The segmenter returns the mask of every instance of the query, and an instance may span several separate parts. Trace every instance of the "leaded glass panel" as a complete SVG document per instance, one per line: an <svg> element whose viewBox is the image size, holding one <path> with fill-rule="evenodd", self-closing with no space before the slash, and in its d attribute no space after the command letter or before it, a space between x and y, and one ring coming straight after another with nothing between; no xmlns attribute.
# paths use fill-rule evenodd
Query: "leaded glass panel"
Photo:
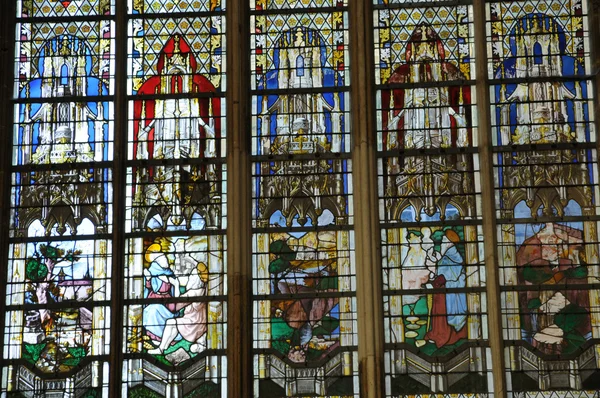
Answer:
<svg viewBox="0 0 600 398"><path fill-rule="evenodd" d="M597 210L598 186L596 144L591 103L593 96L592 84L586 75L590 71L587 1L489 2L487 9L489 75L495 84L491 87L493 138L496 149L494 159L500 271L501 297L509 394L516 396L537 397L549 394L591 396L596 391L600 365L597 344L600 314L596 305L599 295L596 287L598 263Z"/></svg>
<svg viewBox="0 0 600 398"><path fill-rule="evenodd" d="M317 1L286 2L252 1L251 74L252 100L253 212L254 375L254 396L354 396L358 393L355 280L352 186L350 153L348 21L345 2ZM311 12L264 13L260 11L303 7Z"/></svg>
<svg viewBox="0 0 600 398"><path fill-rule="evenodd" d="M431 5L427 8L421 7L409 8L379 7L374 14L375 32L376 75L378 84L403 83L415 83L419 81L441 81L468 80L474 78L473 35L473 24L472 7L467 5L437 7L424 1L424 5ZM409 69L413 67L426 69L420 72L422 77L406 74L390 81L390 75L398 69ZM417 43L431 41L432 46L423 54L424 49ZM428 56L431 60L428 65L422 65L421 60ZM437 43L443 43L443 48L436 48Z"/></svg>
<svg viewBox="0 0 600 398"><path fill-rule="evenodd" d="M489 368L490 352L487 347L486 280L483 256L479 163L477 152L477 126L476 99L473 81L475 68L473 10L469 4L441 6L424 1L407 8L399 5L403 2L377 2L374 13L375 33L375 68L377 92L378 163L382 256L385 351L385 395L392 397L431 393L460 393L487 396L491 387Z"/></svg>
<svg viewBox="0 0 600 398"><path fill-rule="evenodd" d="M489 370L490 352L487 346L487 307L485 291L486 275L483 260L483 239L481 227L472 218L461 216L460 210L449 204L445 210L445 220L441 220L439 211L431 217L423 211L418 222L414 219L417 212L410 206L402 211L401 219L409 225L402 227L391 225L382 229L382 254L383 266L386 396L410 396L420 393L437 392L475 394L486 397L490 390L491 382Z"/></svg>
<svg viewBox="0 0 600 398"><path fill-rule="evenodd" d="M299 9L299 8L306 9L329 8L345 8L348 4L348 0L287 0L283 1L279 0L250 0L250 9L258 11L269 10L276 10Z"/></svg>
<svg viewBox="0 0 600 398"><path fill-rule="evenodd" d="M27 396L51 395L58 391L75 395L107 396L111 288L113 212L112 206L114 102L114 23L109 19L114 5L109 1L49 1L31 0L17 2L18 13L15 50L13 147L12 154L10 220L8 230L10 252L8 257L5 337L2 391Z"/></svg>
<svg viewBox="0 0 600 398"><path fill-rule="evenodd" d="M64 18L86 16L96 16L114 14L115 0L21 0L17 0L17 16L21 18L52 17Z"/></svg>
<svg viewBox="0 0 600 398"><path fill-rule="evenodd" d="M146 234L145 238L129 238L126 243L127 265L125 271L126 306L125 311L125 351L127 358L124 368L128 375L126 381L128 393L151 391L165 395L182 388L184 393L197 394L204 396L221 396L226 389L223 385L226 376L225 339L227 313L225 279L226 244L222 235L216 234L187 236L183 235ZM177 384L168 381L175 379L180 380Z"/></svg>
<svg viewBox="0 0 600 398"><path fill-rule="evenodd" d="M17 0L10 4L7 30L15 31L14 66L2 89L10 148L3 168L6 224L0 240L5 245L3 335L1 395L22 397L228 397L228 365L228 330L250 329L252 393L255 397L359 397L380 380L359 386L359 377L382 374L382 396L405 398L488 398L501 393L513 398L597 398L600 387L599 195L596 127L598 41L593 35L598 11L589 0L366 0L371 6L347 0L249 0L248 31L227 28L226 8L242 4L228 0ZM249 54L233 53L250 89L241 99L235 96L233 109L249 110L247 140L226 148L227 41L249 40ZM378 244L364 251L381 254L381 264L357 264L358 231L354 231L355 216L363 222L363 187L353 187L353 171L367 167L367 176L376 176L379 215ZM249 272L233 265L233 293L251 314L248 324L228 323L228 247L251 245L251 292L240 300L238 280ZM351 53L365 43L351 42L352 21L364 21L362 10L372 11L373 46L366 79L361 61L352 75L366 80L351 84ZM227 241L228 223L239 229L244 222L227 220L228 200L251 211L250 242ZM365 112L367 131L353 144L351 97L371 90L375 106ZM383 343L373 354L359 357L358 321L383 324ZM376 283L382 318L358 313L357 288ZM228 198L227 173L250 178L249 198ZM492 369L494 331L501 328L505 369ZM488 305L500 310L501 325L488 325ZM493 178L493 198L488 198L481 178ZM370 163L371 129L375 129L376 160ZM492 391L503 371L507 391ZM495 232L495 253L483 252ZM477 112L489 100L491 113ZM243 165L233 170L226 157Z"/></svg>
<svg viewBox="0 0 600 398"><path fill-rule="evenodd" d="M588 3L584 0L558 0L522 1L492 2L487 5L488 29L488 56L490 60L488 74L490 78L549 77L572 77L590 72L588 25Z"/></svg>
<svg viewBox="0 0 600 398"><path fill-rule="evenodd" d="M188 1L170 0L163 0L159 1L153 0L128 0L128 6L130 10L133 10L131 14L155 14L166 13L189 12L205 12L209 11L220 12L225 10L225 0L192 0Z"/></svg>
<svg viewBox="0 0 600 398"><path fill-rule="evenodd" d="M126 233L124 326L125 346L123 390L131 396L198 396L223 397L227 395L226 326L227 319L226 258L226 234L225 93L225 27L224 2L203 0L186 2L134 2L128 25L129 37L128 83L129 107L125 228ZM195 15L164 16L159 14L191 13Z"/></svg>
<svg viewBox="0 0 600 398"><path fill-rule="evenodd" d="M593 118L590 113L592 91L591 82L580 79L589 71L589 50L585 1L528 2L519 1L507 3L492 3L488 8L488 46L490 53L489 75L491 79L511 80L506 83L492 86L491 91L492 102L495 106L492 122L497 133L493 136L495 145L513 145L578 142L594 142L596 138L592 128Z"/></svg>
<svg viewBox="0 0 600 398"><path fill-rule="evenodd" d="M66 97L103 97L113 93L114 59L114 25L112 21L55 21L32 23L24 21L18 24L15 60L19 62L15 72L15 97L44 99ZM53 82L48 81L49 77L53 77Z"/></svg>

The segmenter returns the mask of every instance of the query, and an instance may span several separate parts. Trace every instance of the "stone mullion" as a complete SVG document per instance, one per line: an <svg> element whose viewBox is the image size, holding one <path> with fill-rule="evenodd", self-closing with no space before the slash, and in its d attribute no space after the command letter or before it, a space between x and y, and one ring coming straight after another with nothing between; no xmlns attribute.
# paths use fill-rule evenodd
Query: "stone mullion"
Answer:
<svg viewBox="0 0 600 398"><path fill-rule="evenodd" d="M596 147L599 154L600 152L600 140L598 140L598 134L600 134L600 0L590 0L588 5L589 17L589 30L590 44L591 70L585 72L594 76L593 83L593 97L591 113L594 117L594 127L596 134ZM591 312L592 328L592 338L598 338L600 327L600 314ZM590 292L590 306L600 307L600 293L597 288ZM587 224L584 229L586 234L586 243L589 236L594 232L591 242L597 242L598 237L597 232L597 225L593 225L594 231L589 231ZM598 269L597 261L598 255L597 250L592 250L592 253L586 253L589 255L588 260L590 264L597 264L592 268ZM596 366L600 368L600 345L595 345L596 359ZM599 167L597 163L595 166L600 175ZM589 261L594 257L596 261Z"/></svg>
<svg viewBox="0 0 600 398"><path fill-rule="evenodd" d="M383 381L383 350L384 344L381 263L376 158L376 134L374 112L374 89L373 18L371 0L351 0L349 4L350 23L351 89L351 109L352 121L351 125L353 170L354 208L356 252L358 344L359 368L361 397L376 398L384 396Z"/></svg>
<svg viewBox="0 0 600 398"><path fill-rule="evenodd" d="M128 19L126 2L118 1L115 6L116 23L115 46L115 92L114 148L112 173L113 195L112 244L111 297L110 340L109 396L121 396L122 380L124 335L123 330L125 242L124 232L125 228L126 181L127 133L128 108L127 97L127 60L128 56L127 41L128 37L127 30Z"/></svg>
<svg viewBox="0 0 600 398"><path fill-rule="evenodd" d="M597 136L600 134L600 54L600 0L590 0L588 7L589 13L589 32L590 42L591 70L586 72L590 75L594 76L594 98L592 111L595 121L596 141L598 150L600 151L600 141Z"/></svg>
<svg viewBox="0 0 600 398"><path fill-rule="evenodd" d="M0 31L0 68L3 72L0 76L0 100L4 105L0 113L0 145L2 149L0 155L0 225L10 225L11 192L11 174L12 148L14 109L9 100L13 96L14 78L15 24L16 2L9 2L0 17L1 26ZM1 278L8 278L8 259L10 251L9 242L9 228L4 227L0 233L0 272ZM5 341L6 299L1 299L0 304L0 341ZM0 297L6 297L7 283L0 283ZM5 364L3 360L5 353L0 358L3 368Z"/></svg>
<svg viewBox="0 0 600 398"><path fill-rule="evenodd" d="M488 336L491 354L494 397L506 397L506 377L504 361L504 350L502 329L501 298L499 282L499 264L497 248L495 198L491 119L486 37L486 0L474 0L475 55L476 59L476 85L478 120L477 119L481 183L483 229L484 259L486 273L488 328Z"/></svg>
<svg viewBox="0 0 600 398"><path fill-rule="evenodd" d="M227 61L226 111L228 190L227 219L227 270L228 292L227 346L228 360L227 372L228 395L232 397L252 397L253 368L251 351L252 345L252 317L251 282L252 278L251 257L252 250L251 227L251 200L250 136L251 138L249 111L252 100L249 91L250 75L249 62L250 56L249 43L250 37L249 2L245 0L228 0L226 15Z"/></svg>

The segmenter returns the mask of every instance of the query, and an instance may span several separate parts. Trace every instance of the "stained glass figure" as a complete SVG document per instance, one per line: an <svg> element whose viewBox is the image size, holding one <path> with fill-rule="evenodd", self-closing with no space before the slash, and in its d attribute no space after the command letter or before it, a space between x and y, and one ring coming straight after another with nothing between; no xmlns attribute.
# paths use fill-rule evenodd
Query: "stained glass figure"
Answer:
<svg viewBox="0 0 600 398"><path fill-rule="evenodd" d="M12 244L12 254L9 272L13 275L9 280L8 295L9 310L7 316L10 320L7 335L10 342L7 354L10 359L21 359L16 383L18 390L31 393L36 392L36 386L29 384L28 376L33 376L31 368L48 375L46 379L78 369L84 374L98 371L102 364L92 357L107 354L109 347L105 334L110 322L110 311L106 301L109 296L110 260L110 242L104 239L67 241L44 240L43 235L31 243ZM95 386L83 381L72 387L82 392ZM29 228L44 231L38 221ZM79 228L91 227L91 221L86 219ZM50 388L49 380L44 380L45 388ZM23 304L30 308L23 311Z"/></svg>
<svg viewBox="0 0 600 398"><path fill-rule="evenodd" d="M481 254L483 249L481 227L473 224L459 225L465 222L458 209L449 204L446 210L447 223L441 220L439 211L432 218L422 213L420 222L415 223L415 208L409 207L402 212L401 220L415 226L391 227L382 230L382 242L385 328L386 334L386 396L408 396L419 393L438 392L451 392L476 393L485 395L489 392L488 371L489 350L486 346L487 332L487 321L485 313L485 276Z"/></svg>
<svg viewBox="0 0 600 398"><path fill-rule="evenodd" d="M15 131L13 165L39 164L54 164L111 160L112 148L112 124L113 104L106 99L88 101L85 97L105 97L111 93L112 62L110 57L111 45L111 23L76 22L66 23L21 24L21 34L17 49L20 61L15 88L18 98L23 100L16 109L18 119ZM54 101L48 102L49 97Z"/></svg>
<svg viewBox="0 0 600 398"><path fill-rule="evenodd" d="M472 111L471 86L465 83L470 76L472 53L471 25L469 21L469 8L465 6L454 9L394 9L379 12L380 22L378 48L379 64L378 73L380 82L395 88L380 90L380 115L379 150L390 155L401 153L386 159L387 190L392 190L394 185L398 185L398 193L405 201L413 204L417 210L416 220L420 220L420 212L423 208L431 216L439 209L443 218L446 205L451 200L460 201L471 217L475 215L475 191L473 175L469 172L473 170L473 157L465 152L459 153L455 149L472 147L476 142L475 118ZM439 156L440 151L436 150L426 156L416 156L420 150L444 149L449 154ZM439 19L442 14L454 18L443 23ZM447 47L441 37L451 38L451 47ZM404 37L403 47L392 39L399 41ZM393 219L398 216L389 214L385 219ZM412 23L399 24L406 19ZM410 18L422 18L411 22ZM412 149L413 156L408 156Z"/></svg>
<svg viewBox="0 0 600 398"><path fill-rule="evenodd" d="M598 291L588 286L597 280L598 248L597 225L587 217L597 215L596 201L598 196L595 142L590 116L591 82L582 77L589 69L586 1L574 1L489 3L488 8L488 29L491 66L488 74L498 83L492 88L494 136L497 152L494 159L496 177L499 253L501 268L502 299L510 392L515 396L538 397L549 391L563 395L574 389L582 396L593 396L596 392L600 362L595 343L599 314L592 304L598 299ZM537 144L533 150L524 145Z"/></svg>
<svg viewBox="0 0 600 398"><path fill-rule="evenodd" d="M493 67L490 71L490 77L497 79L517 79L515 83L495 85L493 97L496 103L493 124L497 126L494 138L497 145L515 145L596 141L590 130L589 97L591 82L574 78L585 74L589 67L589 60L586 56L587 40L583 26L584 16L583 12L584 2L542 2L534 8L532 3L518 2L510 5L502 3L491 5L489 10L490 24L491 58ZM549 77L564 77L569 79L558 81ZM572 14L574 20L569 22Z"/></svg>
<svg viewBox="0 0 600 398"><path fill-rule="evenodd" d="M222 396L221 391L226 369L225 352L225 326L226 314L224 277L225 273L224 253L225 247L222 235L199 236L160 236L130 239L127 244L128 265L126 269L126 346L127 360L124 366L129 375L125 381L130 395L135 391L167 395L175 391L185 391L206 396ZM184 384L170 382L173 378Z"/></svg>
<svg viewBox="0 0 600 398"><path fill-rule="evenodd" d="M200 216L210 221L209 226L221 225L220 217L224 166L214 161L224 155L224 135L221 130L221 98L213 96L218 89L201 71L218 74L212 81L220 83L220 63L212 65L208 63L200 67L191 47L183 35L176 34L166 39L163 47L158 54L152 49L148 55L147 41L156 41L159 36L139 34L143 41L134 40L141 62L148 62L148 58L155 59L157 71L155 76L150 75L140 85L136 74L132 79L138 100L133 101L132 139L130 143L130 156L136 160L145 160L147 165L130 169L134 177L130 190L132 206L129 229L143 230L154 217L162 229L174 229L182 227L190 229L203 229L192 222ZM208 41L212 46L204 50L221 55L219 24L213 30L214 38ZM139 21L135 20L132 27L146 23L155 28L163 29L175 21ZM179 21L180 25L210 23L211 19L202 21ZM187 98L172 98L170 95L189 94ZM165 167L164 160L175 161Z"/></svg>
<svg viewBox="0 0 600 398"><path fill-rule="evenodd" d="M5 342L4 357L9 365L3 368L2 391L32 396L60 394L105 396L108 379L109 329L111 317L110 301L112 209L113 104L112 99L114 63L113 24L110 20L70 21L66 17L85 13L103 15L111 12L111 2L74 1L70 2L20 1L16 54L19 64L15 78L15 122L13 146L12 197L10 229L10 256L8 260ZM26 17L49 17L45 22L27 23Z"/></svg>
<svg viewBox="0 0 600 398"><path fill-rule="evenodd" d="M384 295L386 396L402 397L428 393L457 393L487 395L490 391L488 362L485 280L482 259L482 232L480 224L478 158L472 149L477 145L476 115L473 108L475 102L472 78L474 67L472 9L469 5L407 8L385 2L376 2L376 78L378 85L378 121L379 179Z"/></svg>
<svg viewBox="0 0 600 398"><path fill-rule="evenodd" d="M224 113L225 77L225 25L223 3L216 1L177 2L135 1L129 21L129 42L130 50L128 91L130 95L128 143L125 278L125 348L123 389L129 396L190 396L227 397L226 379L227 367L225 346L227 313L226 298L226 182ZM155 17L157 13L195 12L193 17Z"/></svg>
<svg viewBox="0 0 600 398"><path fill-rule="evenodd" d="M290 2L277 3L268 1L253 3L252 69L253 107L253 213L254 375L254 396L358 396L355 318L356 304L354 293L356 286L353 254L351 162L348 158L350 145L347 111L349 103L346 47L348 35L344 4L324 1L299 2L298 7L335 6L341 11L285 14L261 13L262 10L289 8Z"/></svg>

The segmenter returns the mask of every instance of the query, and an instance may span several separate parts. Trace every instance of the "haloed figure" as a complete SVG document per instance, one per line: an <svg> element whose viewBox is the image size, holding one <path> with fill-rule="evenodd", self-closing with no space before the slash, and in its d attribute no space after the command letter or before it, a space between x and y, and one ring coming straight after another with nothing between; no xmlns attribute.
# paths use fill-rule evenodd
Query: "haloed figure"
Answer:
<svg viewBox="0 0 600 398"><path fill-rule="evenodd" d="M191 342L190 351L196 353L202 351L206 346L207 318L207 302L186 302L177 304L176 309L183 310L183 315L179 317L167 320L159 347L148 351L149 354L155 355L162 354L180 334L184 340ZM209 276L207 266L201 262L190 272L185 285L186 290L180 297L198 297L206 295L207 290L206 285Z"/></svg>
<svg viewBox="0 0 600 398"><path fill-rule="evenodd" d="M148 268L144 269L144 274L146 286L146 298L153 299L162 299L179 296L179 282L171 268L167 256L163 252L160 244L154 243L148 247L145 254L146 260L149 264ZM150 338L158 345L163 334L165 322L169 319L173 318L176 314L175 304L166 304L154 303L146 306L143 313L144 325Z"/></svg>

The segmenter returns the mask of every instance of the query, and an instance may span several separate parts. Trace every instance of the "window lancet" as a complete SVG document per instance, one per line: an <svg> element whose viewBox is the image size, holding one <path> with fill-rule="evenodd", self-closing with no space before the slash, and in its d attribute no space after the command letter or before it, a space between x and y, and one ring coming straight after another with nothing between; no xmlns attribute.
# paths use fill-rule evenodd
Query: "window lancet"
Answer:
<svg viewBox="0 0 600 398"><path fill-rule="evenodd" d="M7 208L0 212L2 275L0 394L9 397L271 397L506 398L595 398L600 390L600 268L596 93L600 33L597 1L581 0L18 0L6 8L17 14L0 17L14 45L12 67L0 75L5 111L0 113L0 130L6 131L0 186Z"/></svg>
<svg viewBox="0 0 600 398"><path fill-rule="evenodd" d="M598 295L597 289L587 286L596 280L598 242L596 221L590 220L597 212L595 203L598 197L596 150L587 144L596 142L590 103L592 95L591 81L583 77L589 68L586 2L577 0L534 3L526 1L488 3L491 75L498 83L492 86L492 120L495 151L494 155L500 267L500 280L504 320L509 392L535 396L537 391L552 391L563 394L576 390L583 396L592 396L597 388L596 328L598 313L592 304ZM574 363L591 370L580 373L574 371ZM529 144L538 144L541 148L529 149Z"/></svg>
<svg viewBox="0 0 600 398"><path fill-rule="evenodd" d="M111 320L112 208L112 153L114 108L112 99L114 64L109 52L114 42L114 26L110 18L93 20L57 18L64 11L55 8L45 22L28 20L45 12L37 2L18 2L20 14L17 24L18 39L15 50L18 66L14 81L15 115L11 181L12 189L9 235L10 240L7 279L6 318L4 358L12 364L3 368L2 390L10 388L23 394L37 394L54 390L80 391L89 394L101 394L108 376L109 342L107 338ZM109 13L111 8L105 5L97 9ZM67 385L68 374L78 375ZM66 12L74 10L61 3Z"/></svg>
<svg viewBox="0 0 600 398"><path fill-rule="evenodd" d="M226 255L226 183L224 97L226 92L224 71L225 41L224 6L218 1L190 2L134 2L129 21L129 45L131 49L128 82L129 103L125 269L125 297L123 311L126 316L124 335L123 394L130 396L183 396L187 394L214 397L226 396L226 326L227 318ZM164 16L153 13L166 6Z"/></svg>
<svg viewBox="0 0 600 398"><path fill-rule="evenodd" d="M328 2L320 1L311 12L300 10L291 14L265 13L261 10L278 10L276 2L266 1L252 9L252 68L256 77L252 86L254 107L252 128L253 150L253 290L255 323L254 344L254 396L356 396L358 392L355 319L356 306L353 252L351 162L348 158L350 141L347 111L349 106L346 4L338 1L334 11L320 10ZM306 1L302 7L310 7Z"/></svg>

